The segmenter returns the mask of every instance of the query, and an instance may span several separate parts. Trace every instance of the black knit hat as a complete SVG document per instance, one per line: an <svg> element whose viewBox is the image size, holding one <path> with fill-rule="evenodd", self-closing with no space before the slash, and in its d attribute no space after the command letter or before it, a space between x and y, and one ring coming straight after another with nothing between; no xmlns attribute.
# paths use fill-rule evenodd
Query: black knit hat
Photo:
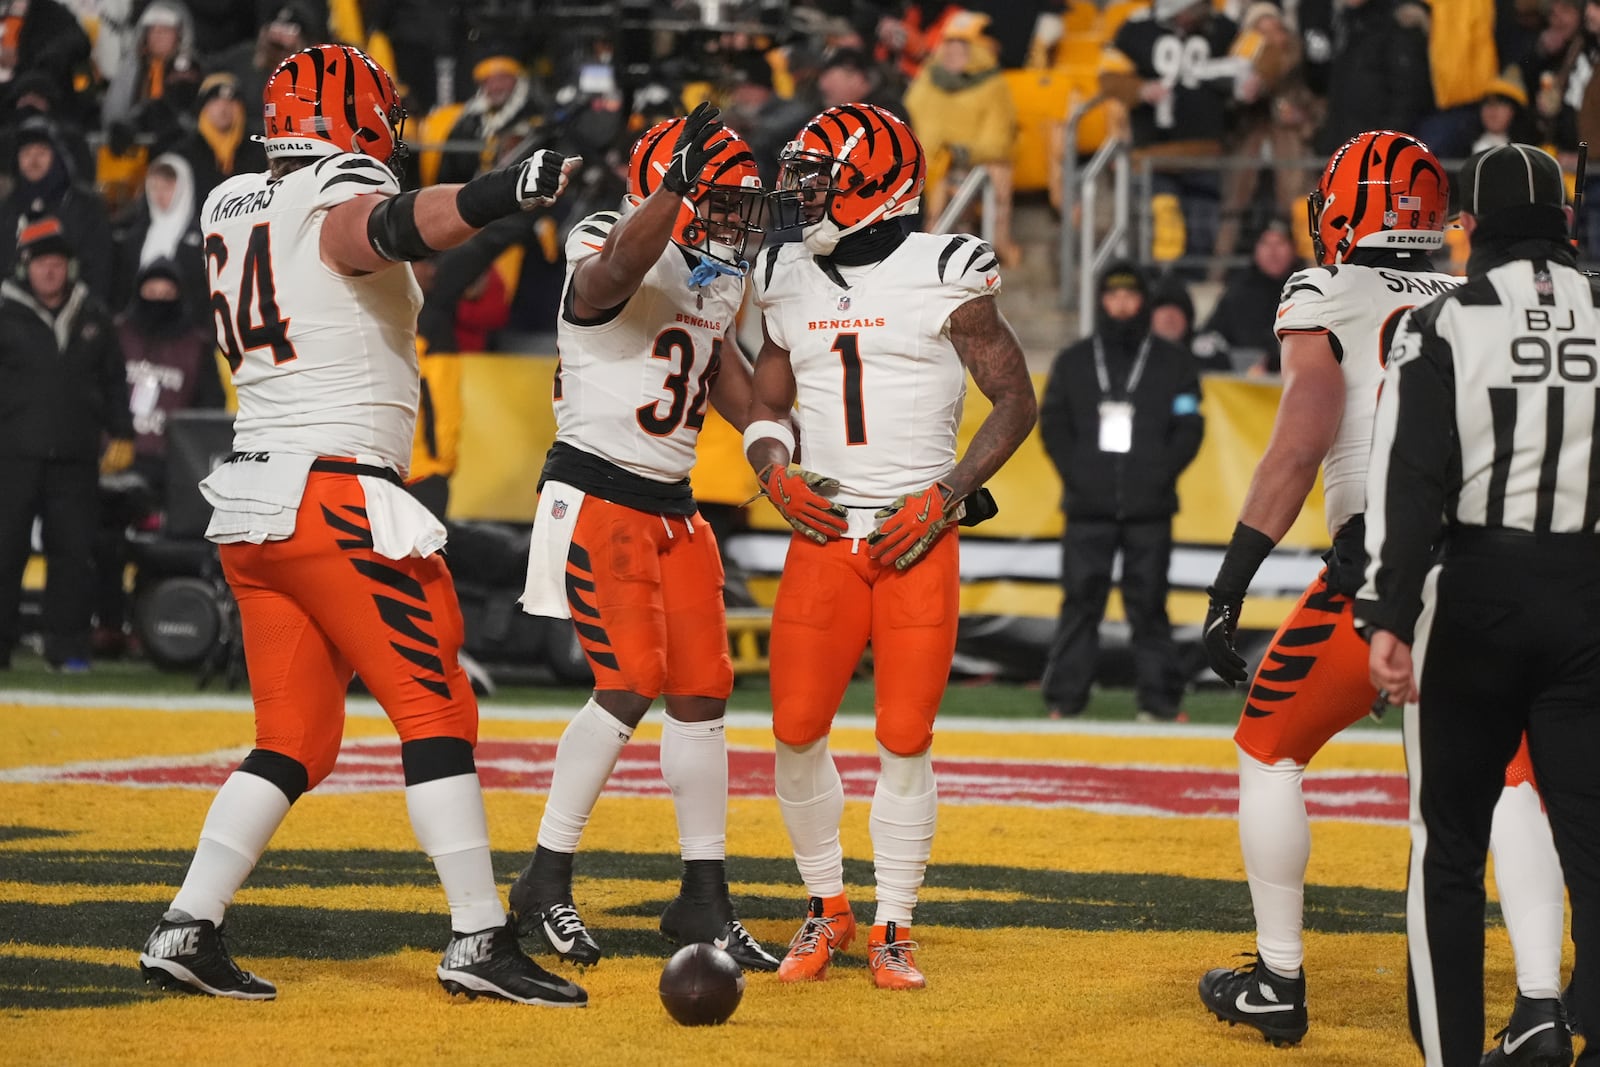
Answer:
<svg viewBox="0 0 1600 1067"><path fill-rule="evenodd" d="M1462 167L1456 179L1460 210L1482 219L1511 210L1538 207L1561 209L1567 204L1564 177L1559 163L1544 150L1530 145L1513 143L1494 147L1475 154Z"/></svg>
<svg viewBox="0 0 1600 1067"><path fill-rule="evenodd" d="M1148 297L1149 287L1146 277L1137 265L1129 260L1115 260L1107 264L1099 279L1098 294L1103 295L1112 289L1128 289Z"/></svg>

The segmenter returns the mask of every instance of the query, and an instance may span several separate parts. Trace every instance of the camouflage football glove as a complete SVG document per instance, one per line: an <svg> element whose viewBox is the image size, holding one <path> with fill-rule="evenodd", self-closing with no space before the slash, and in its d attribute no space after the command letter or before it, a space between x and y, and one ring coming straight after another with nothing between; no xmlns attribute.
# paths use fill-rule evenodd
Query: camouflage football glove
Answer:
<svg viewBox="0 0 1600 1067"><path fill-rule="evenodd" d="M956 500L950 487L942 483L936 483L921 492L900 497L891 505L876 512L877 525L868 540L870 558L881 564L891 564L898 570L904 571L920 559L959 516L960 501Z"/></svg>
<svg viewBox="0 0 1600 1067"><path fill-rule="evenodd" d="M786 521L800 534L820 544L840 538L847 528L847 513L843 507L826 498L839 490L839 480L826 477L791 464L785 467L771 463L758 474L763 493L772 503Z"/></svg>

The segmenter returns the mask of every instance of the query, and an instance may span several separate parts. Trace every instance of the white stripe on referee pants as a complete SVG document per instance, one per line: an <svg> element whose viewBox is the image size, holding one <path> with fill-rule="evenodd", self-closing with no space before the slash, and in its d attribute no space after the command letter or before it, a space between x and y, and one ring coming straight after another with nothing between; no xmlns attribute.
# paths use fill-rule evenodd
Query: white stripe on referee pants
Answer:
<svg viewBox="0 0 1600 1067"><path fill-rule="evenodd" d="M1420 802L1422 767L1417 704L1407 704L1403 716L1403 739L1408 774L1411 845L1406 907L1407 946L1416 998L1418 1022L1425 1067L1442 1067L1443 1060L1432 962L1427 940L1427 926L1423 872L1428 833L1422 819ZM1429 635L1436 607L1439 568L1436 564L1427 574L1421 594L1422 608L1414 628L1413 657L1414 678L1421 685Z"/></svg>

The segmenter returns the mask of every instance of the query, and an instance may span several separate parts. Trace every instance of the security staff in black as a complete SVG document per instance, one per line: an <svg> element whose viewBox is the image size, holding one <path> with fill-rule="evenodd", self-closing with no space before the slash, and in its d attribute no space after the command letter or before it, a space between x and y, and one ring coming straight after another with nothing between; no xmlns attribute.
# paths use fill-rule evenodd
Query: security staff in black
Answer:
<svg viewBox="0 0 1600 1067"><path fill-rule="evenodd" d="M1119 550L1122 558L1121 593L1132 634L1140 718L1170 720L1178 715L1183 682L1167 612L1172 517L1177 509L1176 479L1197 454L1203 434L1197 366L1187 350L1151 334L1147 283L1133 263L1111 263L1102 276L1095 334L1057 355L1040 407L1040 436L1063 484L1062 504L1066 519L1062 550L1063 601L1058 629L1042 684L1045 707L1055 717L1078 715L1085 707L1096 671L1098 638Z"/></svg>
<svg viewBox="0 0 1600 1067"><path fill-rule="evenodd" d="M1404 703L1412 835L1407 911L1412 1024L1429 1067L1568 1062L1567 1024L1559 1000L1522 998L1495 1048L1483 1056L1484 858L1505 769L1526 731L1537 784L1543 795L1570 895L1576 959L1572 1001L1579 1017L1600 1022L1600 656L1600 281L1579 273L1569 241L1562 175L1557 161L1536 148L1512 143L1477 154L1463 166L1458 182L1463 226L1472 241L1466 284L1411 312L1392 345L1377 413L1367 491L1367 577L1354 611L1371 637L1371 680L1394 703ZM1600 1065L1600 1041L1589 1039L1578 1063Z"/></svg>

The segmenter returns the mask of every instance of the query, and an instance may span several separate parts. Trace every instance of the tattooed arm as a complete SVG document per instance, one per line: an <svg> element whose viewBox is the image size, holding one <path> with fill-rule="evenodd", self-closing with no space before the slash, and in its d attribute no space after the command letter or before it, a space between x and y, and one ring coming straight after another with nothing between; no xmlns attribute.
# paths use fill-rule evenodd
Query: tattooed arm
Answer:
<svg viewBox="0 0 1600 1067"><path fill-rule="evenodd" d="M993 409L978 429L947 482L955 499L965 498L991 478L1023 442L1036 422L1037 406L1033 385L1018 338L1001 313L993 296L981 296L962 305L949 317L951 342L982 393L992 402Z"/></svg>

